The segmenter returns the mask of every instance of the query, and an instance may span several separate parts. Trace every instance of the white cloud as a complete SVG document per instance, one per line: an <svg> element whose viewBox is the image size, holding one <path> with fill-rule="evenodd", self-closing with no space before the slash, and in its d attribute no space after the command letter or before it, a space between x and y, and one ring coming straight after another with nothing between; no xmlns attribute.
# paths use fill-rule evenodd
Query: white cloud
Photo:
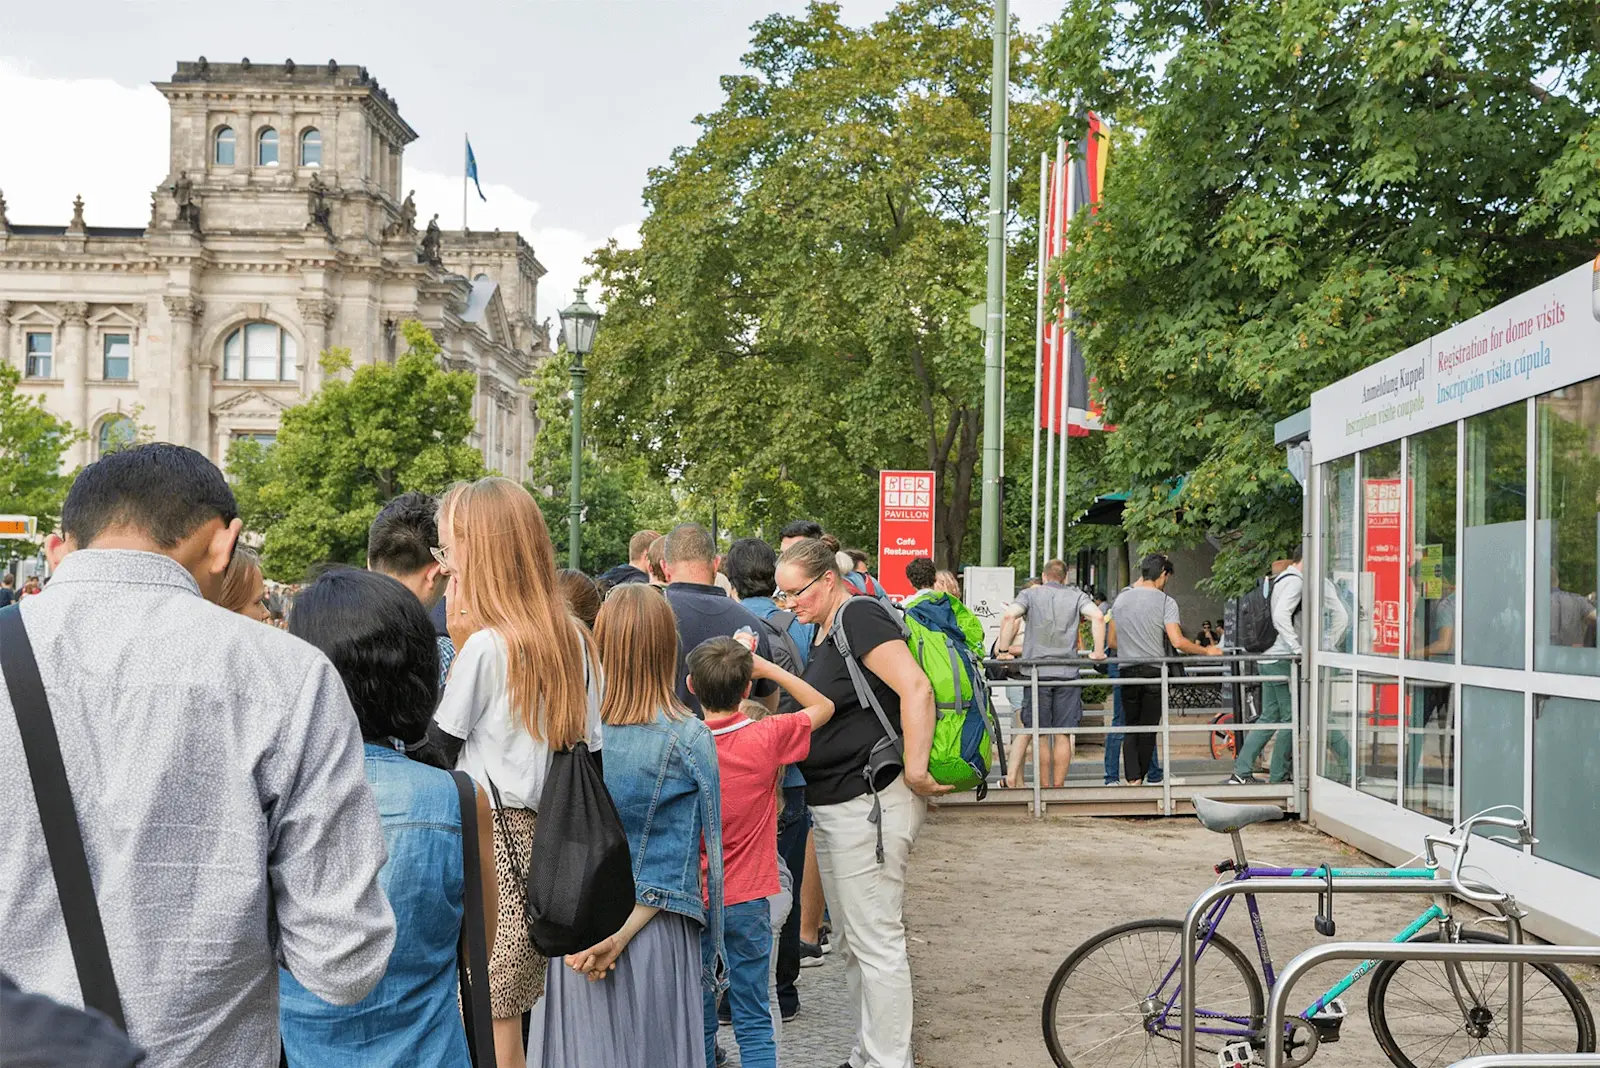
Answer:
<svg viewBox="0 0 1600 1068"><path fill-rule="evenodd" d="M104 79L51 79L33 75L21 60L0 57L0 117L0 181L12 223L63 225L71 218L73 196L84 196L86 221L93 226L143 226L149 217L149 195L168 173L169 119L166 101L152 85L128 88ZM582 260L611 236L626 244L638 243L638 222L626 222L607 234L587 234L538 218L541 206L509 184L484 183L485 202L469 187L468 224L473 230L516 230L528 240L549 272L542 281L538 316L554 318L558 308L566 305L586 268ZM461 227L461 177L406 168L403 180L407 189L415 189L420 229L435 212L446 230Z"/></svg>

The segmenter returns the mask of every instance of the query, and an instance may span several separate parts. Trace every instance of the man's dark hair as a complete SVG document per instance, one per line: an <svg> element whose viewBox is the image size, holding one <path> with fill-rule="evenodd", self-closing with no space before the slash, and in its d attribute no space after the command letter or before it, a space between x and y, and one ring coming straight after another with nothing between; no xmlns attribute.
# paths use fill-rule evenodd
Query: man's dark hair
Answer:
<svg viewBox="0 0 1600 1068"><path fill-rule="evenodd" d="M1150 553L1141 560L1140 571L1142 578L1146 581L1157 581L1162 575L1175 573L1173 566L1167 555L1162 553Z"/></svg>
<svg viewBox="0 0 1600 1068"><path fill-rule="evenodd" d="M389 501L380 511L370 527L367 548L367 563L370 568L391 575L412 575L434 562L430 549L439 544L437 521L438 502L432 496L419 492L408 492Z"/></svg>
<svg viewBox="0 0 1600 1068"><path fill-rule="evenodd" d="M15 578L9 571L0 575L0 586L9 587L14 586Z"/></svg>
<svg viewBox="0 0 1600 1068"><path fill-rule="evenodd" d="M723 556L722 569L740 599L755 597L771 597L776 589L775 572L777 564L777 554L763 539L747 537L735 540Z"/></svg>
<svg viewBox="0 0 1600 1068"><path fill-rule="evenodd" d="M325 571L296 595L287 626L290 633L321 649L339 672L366 741L383 741L393 738L409 744L423 739L439 698L438 643L428 612L412 592L390 576L340 565Z"/></svg>
<svg viewBox="0 0 1600 1068"><path fill-rule="evenodd" d="M81 548L89 546L108 529L127 528L139 531L164 550L173 549L208 521L219 518L225 525L237 517L236 500L221 471L202 454L187 447L166 443L149 443L115 451L84 468L71 485L61 510L61 530Z"/></svg>
<svg viewBox="0 0 1600 1068"><path fill-rule="evenodd" d="M1049 582L1065 582L1067 575L1067 567L1064 561L1059 559L1052 559L1045 563L1043 569L1044 579Z"/></svg>
<svg viewBox="0 0 1600 1068"><path fill-rule="evenodd" d="M1297 539L1289 548L1288 554L1286 558L1297 564L1303 562L1304 548L1303 539Z"/></svg>
<svg viewBox="0 0 1600 1068"><path fill-rule="evenodd" d="M694 691L703 709L713 712L731 712L737 710L752 677L753 659L749 649L732 637L713 637L700 643L687 656L687 667Z"/></svg>
<svg viewBox="0 0 1600 1068"><path fill-rule="evenodd" d="M929 589L934 585L937 577L937 570L932 560L926 557L918 557L908 561L905 571L907 579L916 590Z"/></svg>
<svg viewBox="0 0 1600 1068"><path fill-rule="evenodd" d="M793 520L783 527L780 533L780 540L791 538L820 538L825 531L819 522L807 519Z"/></svg>
<svg viewBox="0 0 1600 1068"><path fill-rule="evenodd" d="M667 535L663 558L666 563L675 564L689 562L713 564L716 556L715 542L707 529L696 523L685 523L677 526Z"/></svg>

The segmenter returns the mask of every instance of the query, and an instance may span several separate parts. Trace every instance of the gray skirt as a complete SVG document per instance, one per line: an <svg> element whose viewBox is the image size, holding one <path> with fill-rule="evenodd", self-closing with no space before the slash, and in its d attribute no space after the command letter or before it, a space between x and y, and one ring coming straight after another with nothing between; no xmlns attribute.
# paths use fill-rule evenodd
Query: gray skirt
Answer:
<svg viewBox="0 0 1600 1068"><path fill-rule="evenodd" d="M545 990L543 1068L704 1068L706 1059L703 1015L701 926L679 914L661 911L639 933L619 958L613 973L594 983L552 957Z"/></svg>

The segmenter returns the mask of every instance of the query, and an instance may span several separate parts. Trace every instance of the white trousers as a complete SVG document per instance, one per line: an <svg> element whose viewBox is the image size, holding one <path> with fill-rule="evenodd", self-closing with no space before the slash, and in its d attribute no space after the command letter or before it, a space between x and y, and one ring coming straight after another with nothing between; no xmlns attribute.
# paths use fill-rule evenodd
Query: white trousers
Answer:
<svg viewBox="0 0 1600 1068"><path fill-rule="evenodd" d="M877 862L877 826L868 819L874 805L871 793L834 805L815 806L812 810L814 842L836 948L844 960L850 997L859 1006L860 1026L849 1062L852 1068L913 1068L912 1044L913 994L903 918L905 879L912 844L926 817L926 801L912 792L901 777L881 793L884 863Z"/></svg>

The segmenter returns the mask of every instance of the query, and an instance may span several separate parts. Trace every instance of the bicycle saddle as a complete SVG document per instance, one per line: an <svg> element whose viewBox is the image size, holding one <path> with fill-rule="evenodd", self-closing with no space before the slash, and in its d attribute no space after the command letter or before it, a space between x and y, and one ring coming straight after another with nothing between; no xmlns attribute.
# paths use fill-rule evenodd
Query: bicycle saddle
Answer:
<svg viewBox="0 0 1600 1068"><path fill-rule="evenodd" d="M1247 826L1259 823L1282 820L1284 811L1275 806L1258 804L1248 805L1231 804L1196 796L1191 799L1196 816L1204 827L1216 833L1233 833Z"/></svg>

